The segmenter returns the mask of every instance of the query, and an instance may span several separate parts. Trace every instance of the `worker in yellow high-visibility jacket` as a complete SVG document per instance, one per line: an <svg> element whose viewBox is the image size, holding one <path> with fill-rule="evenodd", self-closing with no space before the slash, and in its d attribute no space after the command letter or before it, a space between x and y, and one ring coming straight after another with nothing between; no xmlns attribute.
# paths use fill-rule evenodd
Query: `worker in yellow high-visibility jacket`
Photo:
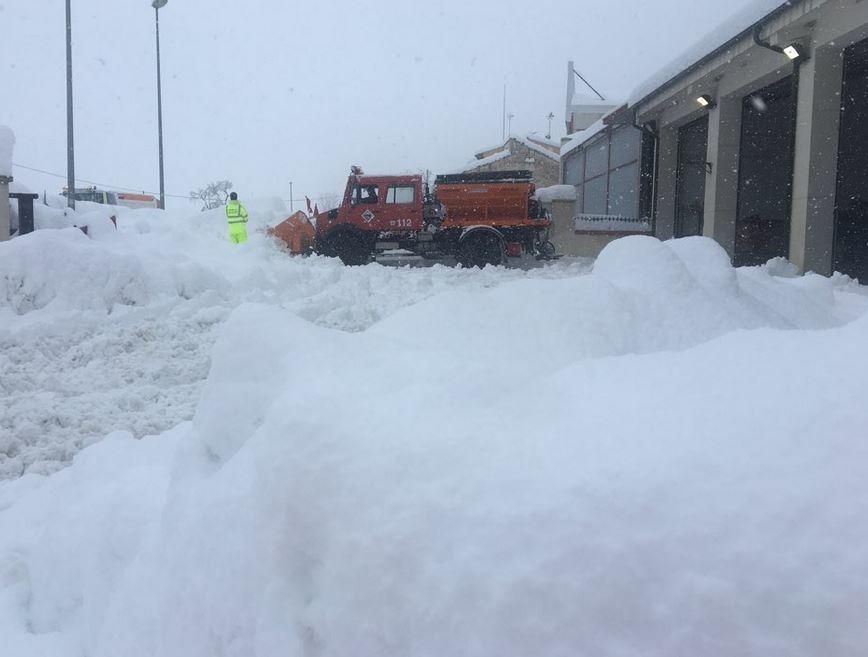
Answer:
<svg viewBox="0 0 868 657"><path fill-rule="evenodd" d="M248 237L247 230L248 213L246 209L238 200L236 192L231 192L229 201L226 206L226 214L228 222L229 240L234 244L246 242Z"/></svg>

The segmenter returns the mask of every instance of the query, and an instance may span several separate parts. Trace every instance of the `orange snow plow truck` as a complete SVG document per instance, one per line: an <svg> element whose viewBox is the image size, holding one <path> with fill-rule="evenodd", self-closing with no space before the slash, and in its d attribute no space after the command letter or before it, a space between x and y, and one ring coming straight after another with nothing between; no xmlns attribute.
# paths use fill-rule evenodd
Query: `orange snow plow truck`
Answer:
<svg viewBox="0 0 868 657"><path fill-rule="evenodd" d="M362 265L382 253L407 253L429 259L452 258L466 267L506 264L508 258L529 254L541 259L555 258L554 248L547 238L551 222L547 213L534 197L535 188L528 171L486 172L436 176L433 192L421 175L384 176L365 175L358 167L353 166L340 207L316 213L315 228L305 222L284 223L273 229L272 234L283 241L293 253L313 252L339 258L347 265Z"/></svg>

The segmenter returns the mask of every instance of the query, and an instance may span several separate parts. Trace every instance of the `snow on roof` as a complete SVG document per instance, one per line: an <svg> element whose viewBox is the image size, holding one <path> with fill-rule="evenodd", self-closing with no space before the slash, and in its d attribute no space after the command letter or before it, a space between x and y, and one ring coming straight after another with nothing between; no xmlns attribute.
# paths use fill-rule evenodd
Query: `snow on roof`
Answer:
<svg viewBox="0 0 868 657"><path fill-rule="evenodd" d="M463 167L457 170L449 172L455 174L469 172L481 166L488 165L508 157L512 154L509 150L504 150L485 158L471 160Z"/></svg>
<svg viewBox="0 0 868 657"><path fill-rule="evenodd" d="M4 125L0 125L0 176L12 177L12 166L13 152L15 141L15 136L11 128Z"/></svg>
<svg viewBox="0 0 868 657"><path fill-rule="evenodd" d="M633 106L680 77L689 68L708 56L714 53L736 39L764 18L784 7L796 5L800 0L754 0L742 10L720 25L647 79L632 92L628 100L628 105Z"/></svg>
<svg viewBox="0 0 868 657"><path fill-rule="evenodd" d="M571 107L584 107L588 106L593 107L606 107L618 104L611 101L584 94L585 93L574 93L574 94L571 100Z"/></svg>
<svg viewBox="0 0 868 657"><path fill-rule="evenodd" d="M555 160L559 160L559 155L557 151L546 147L546 143L555 148L559 148L558 142L541 137L534 133L523 136L510 135L507 140L497 145L478 150L475 154L478 157L477 164L486 158L478 158L481 154L493 151L500 152L507 147L510 141L515 141L521 143L530 149L547 156Z"/></svg>
<svg viewBox="0 0 868 657"><path fill-rule="evenodd" d="M546 156L554 160L559 161L560 158L558 153L553 151L538 143L537 143L526 137L511 137L516 141L524 145L530 149L536 152Z"/></svg>
<svg viewBox="0 0 868 657"><path fill-rule="evenodd" d="M604 122L605 116L604 116L585 130L578 132L571 136L569 141L565 142L561 147L560 154L563 156L582 145L603 131L608 125Z"/></svg>
<svg viewBox="0 0 868 657"><path fill-rule="evenodd" d="M536 133L530 133L525 137L529 140L533 142L544 146L548 145L557 149L560 145L559 141L551 138L548 138L544 136L540 136Z"/></svg>

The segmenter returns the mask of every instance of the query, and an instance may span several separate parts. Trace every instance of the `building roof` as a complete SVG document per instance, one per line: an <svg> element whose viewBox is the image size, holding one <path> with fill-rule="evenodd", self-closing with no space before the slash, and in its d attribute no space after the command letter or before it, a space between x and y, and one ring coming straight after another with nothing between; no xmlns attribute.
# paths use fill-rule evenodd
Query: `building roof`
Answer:
<svg viewBox="0 0 868 657"><path fill-rule="evenodd" d="M631 108L641 104L660 91L672 85L717 55L725 51L752 34L757 25L769 20L803 1L801 0L753 0L744 9L733 16L648 78L631 93L628 102Z"/></svg>
<svg viewBox="0 0 868 657"><path fill-rule="evenodd" d="M561 147L560 151L561 157L581 146L604 131L609 125L605 120L610 116L626 106L622 106L605 115L600 119L585 130L579 131L571 135L568 141L564 142Z"/></svg>
<svg viewBox="0 0 868 657"><path fill-rule="evenodd" d="M512 154L507 150L502 150L496 152L493 154L483 158L478 158L467 163L465 166L454 173L460 173L468 171L478 167L493 163L506 158Z"/></svg>
<svg viewBox="0 0 868 657"><path fill-rule="evenodd" d="M563 142L559 153L563 156L581 146L603 131L607 126L607 118L626 108L640 105L654 95L678 82L682 78L700 67L712 58L731 48L737 43L752 35L755 28L803 1L801 0L753 0L750 4L647 79L633 91L627 104L610 112L587 129L571 135L569 141Z"/></svg>
<svg viewBox="0 0 868 657"><path fill-rule="evenodd" d="M481 161L502 153L511 154L510 142L517 142L534 151L559 162L560 156L560 147L558 143L552 140L548 140L535 134L531 134L523 137L511 135L504 143L478 151L474 154L477 160ZM474 163L469 163L479 167L480 162Z"/></svg>
<svg viewBox="0 0 868 657"><path fill-rule="evenodd" d="M576 109L603 107L607 107L618 104L608 100L602 100L596 97L582 93L577 92L571 97L570 107Z"/></svg>

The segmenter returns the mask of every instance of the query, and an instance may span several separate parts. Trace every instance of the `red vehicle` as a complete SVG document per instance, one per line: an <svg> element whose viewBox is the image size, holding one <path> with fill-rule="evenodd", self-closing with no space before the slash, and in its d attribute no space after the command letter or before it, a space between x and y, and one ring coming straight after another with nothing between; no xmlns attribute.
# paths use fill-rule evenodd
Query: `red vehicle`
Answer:
<svg viewBox="0 0 868 657"><path fill-rule="evenodd" d="M364 264L377 253L400 250L428 258L452 256L465 266L502 265L510 257L529 253L541 258L554 257L554 248L548 240L548 230L551 224L547 214L533 197L535 189L528 172L516 171L437 176L433 193L420 175L388 176L367 176L354 166L341 205L317 216L314 251L325 255L339 257L347 265Z"/></svg>

